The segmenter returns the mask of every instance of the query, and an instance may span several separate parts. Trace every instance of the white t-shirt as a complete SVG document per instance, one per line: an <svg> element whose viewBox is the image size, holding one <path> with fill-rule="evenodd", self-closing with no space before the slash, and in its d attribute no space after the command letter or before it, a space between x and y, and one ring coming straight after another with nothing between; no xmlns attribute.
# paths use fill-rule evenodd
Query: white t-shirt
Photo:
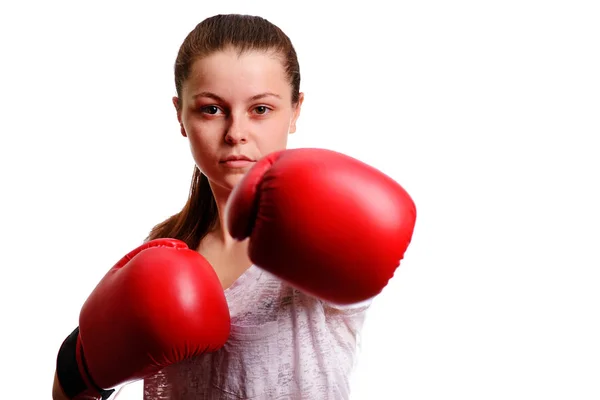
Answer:
<svg viewBox="0 0 600 400"><path fill-rule="evenodd" d="M370 301L355 306L343 308L327 304L292 287L273 275L253 265L225 291L231 314L231 332L229 340L222 349L168 367L143 382L144 400L175 400L278 399L343 400L349 398L350 380L359 346L359 336Z"/></svg>

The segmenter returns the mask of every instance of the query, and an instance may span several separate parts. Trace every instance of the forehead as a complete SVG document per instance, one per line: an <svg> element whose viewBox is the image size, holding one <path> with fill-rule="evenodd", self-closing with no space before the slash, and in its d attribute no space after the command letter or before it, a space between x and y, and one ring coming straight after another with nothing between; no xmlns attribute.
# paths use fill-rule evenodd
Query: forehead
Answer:
<svg viewBox="0 0 600 400"><path fill-rule="evenodd" d="M195 61L188 79L184 85L184 89L191 93L203 91L210 91L222 97L241 98L248 98L258 93L267 92L273 92L278 94L283 98L291 96L291 87L284 69L281 57L272 52L258 51L248 51L240 54L234 50L226 50L216 52L208 56Z"/></svg>

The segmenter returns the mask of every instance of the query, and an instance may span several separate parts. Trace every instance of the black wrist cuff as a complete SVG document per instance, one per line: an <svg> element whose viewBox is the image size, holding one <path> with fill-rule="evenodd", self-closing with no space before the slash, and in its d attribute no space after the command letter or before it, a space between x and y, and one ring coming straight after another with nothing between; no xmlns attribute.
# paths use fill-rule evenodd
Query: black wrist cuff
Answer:
<svg viewBox="0 0 600 400"><path fill-rule="evenodd" d="M79 333L79 326L64 340L57 357L57 365L56 370L58 379L62 389L67 396L71 399L87 390L88 388L80 372L77 361L77 345ZM88 380L94 385L93 389L97 391L103 400L108 399L115 390L104 390L96 386L88 375ZM83 367L87 373L87 365L85 365L85 359L82 354Z"/></svg>

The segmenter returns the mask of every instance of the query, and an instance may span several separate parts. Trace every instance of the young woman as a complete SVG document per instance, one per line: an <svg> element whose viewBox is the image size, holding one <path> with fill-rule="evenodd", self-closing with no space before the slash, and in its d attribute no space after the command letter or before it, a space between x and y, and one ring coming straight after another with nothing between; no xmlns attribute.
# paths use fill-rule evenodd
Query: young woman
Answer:
<svg viewBox="0 0 600 400"><path fill-rule="evenodd" d="M181 212L154 228L148 239L167 237L180 238L201 253L213 266L224 287L232 318L230 339L223 349L164 369L144 382L144 400L249 398L258 399L344 399L349 397L349 375L353 368L358 337L364 319L366 306L342 311L304 294L252 265L248 257L248 241L235 241L225 228L224 207L232 190L255 161L273 152L286 148L288 135L294 133L304 97L300 90L300 69L295 50L289 38L277 27L263 18L237 15L223 15L207 19L198 25L183 42L176 61L175 79L178 96L174 100L182 135L188 138L196 165L189 200ZM223 161L233 154L245 159Z"/></svg>
<svg viewBox="0 0 600 400"><path fill-rule="evenodd" d="M318 273L327 274L327 264L312 276L304 274L304 283L292 286L276 275L256 266L250 256L254 253L284 254L287 271L294 270L299 283L300 269L311 270L313 262L301 263L303 255L291 249L281 249L277 236L292 236L289 230L275 229L275 236L265 236L261 250L250 250L248 240L241 240L246 232L244 204L255 204L239 194L228 214L232 193L246 178L242 191L250 192L247 173L262 160L286 149L288 136L295 132L304 97L300 89L300 69L294 48L290 40L279 28L263 18L244 15L218 15L202 21L183 41L175 63L175 83L177 94L173 101L182 134L189 142L195 167L188 201L180 212L155 226L147 237L147 243L155 243L163 238L177 239L201 255L214 272L219 289L195 290L211 279L209 272L196 280L196 267L186 270L185 281L195 282L194 295L212 291L212 310L198 309L177 321L185 325L191 320L211 320L199 328L200 336L207 330L222 328L227 335L213 335L206 347L209 351L191 357L177 356L178 361L148 374L135 375L144 378L144 400L254 399L349 399L350 379L360 335L369 301L340 306L311 293L329 293L325 284L311 285L311 281L337 280L342 274L331 272L329 277L319 278ZM104 335L97 332L114 323L114 312L97 312L108 300L123 295L123 285L120 290L83 306L87 316L94 311L93 318L80 318L88 332L82 341L90 341L96 331L95 347L88 343L85 358L81 346L70 352L61 350L62 359L89 359L79 363L79 370L97 379L101 375L90 360L104 355L90 353L98 349L116 352L114 341L107 347L105 335L114 335L115 328ZM368 175L370 195L381 201L373 207L385 215L364 217L379 220L387 227L399 212L390 199L400 198L412 207L407 195L381 191L374 182L382 178L351 164L347 176ZM298 178L298 174L314 174L301 164L328 154L312 153L307 157L289 154L287 165L301 166L294 177L283 177L273 190ZM334 252L348 254L348 264L362 257L376 264L385 247L370 246L376 253L366 250L359 254L345 248ZM190 256L168 254L174 268L157 281L170 280L186 266ZM142 334L138 341L117 350L128 354L118 359L125 364L137 356L127 353L141 342L155 340ZM73 386L59 354L58 374L64 377L60 381ZM165 249L157 249L147 263L164 256ZM170 314L174 307L148 300ZM55 378L55 400L62 397L59 381ZM351 292L352 279L335 294ZM296 194L304 204L310 201L311 193ZM118 265L132 261L139 250L135 250ZM402 232L412 233L412 216ZM308 218L297 218L293 224L296 229ZM118 303L121 313L125 302L138 300L129 298ZM228 228L242 225L235 236ZM107 323L94 322L106 315L110 317ZM360 216L354 216L350 224L360 224ZM173 334L193 329L186 325ZM376 267L368 272L378 279ZM336 160L331 165L344 164L345 160ZM103 387L88 380L85 385ZM228 215L238 220L233 222L226 220ZM167 346L167 353L179 351ZM353 226L349 225L340 231L350 231ZM387 247L401 248L395 242ZM75 344L79 330L72 335ZM191 347L188 339L182 347ZM392 185L387 180L379 186ZM341 261L335 268L344 269ZM332 207L330 213L340 213Z"/></svg>

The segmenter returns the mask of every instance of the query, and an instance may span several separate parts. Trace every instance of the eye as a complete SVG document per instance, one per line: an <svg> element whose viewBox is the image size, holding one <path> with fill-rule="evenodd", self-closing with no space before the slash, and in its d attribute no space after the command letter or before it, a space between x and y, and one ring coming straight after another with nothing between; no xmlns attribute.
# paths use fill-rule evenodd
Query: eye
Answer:
<svg viewBox="0 0 600 400"><path fill-rule="evenodd" d="M257 106L255 109L256 114L262 115L266 114L270 111L271 111L269 107L265 106Z"/></svg>
<svg viewBox="0 0 600 400"><path fill-rule="evenodd" d="M214 105L208 105L210 106L205 106L201 108L201 112L208 114L213 115L217 114L220 110L219 107L218 107Z"/></svg>

